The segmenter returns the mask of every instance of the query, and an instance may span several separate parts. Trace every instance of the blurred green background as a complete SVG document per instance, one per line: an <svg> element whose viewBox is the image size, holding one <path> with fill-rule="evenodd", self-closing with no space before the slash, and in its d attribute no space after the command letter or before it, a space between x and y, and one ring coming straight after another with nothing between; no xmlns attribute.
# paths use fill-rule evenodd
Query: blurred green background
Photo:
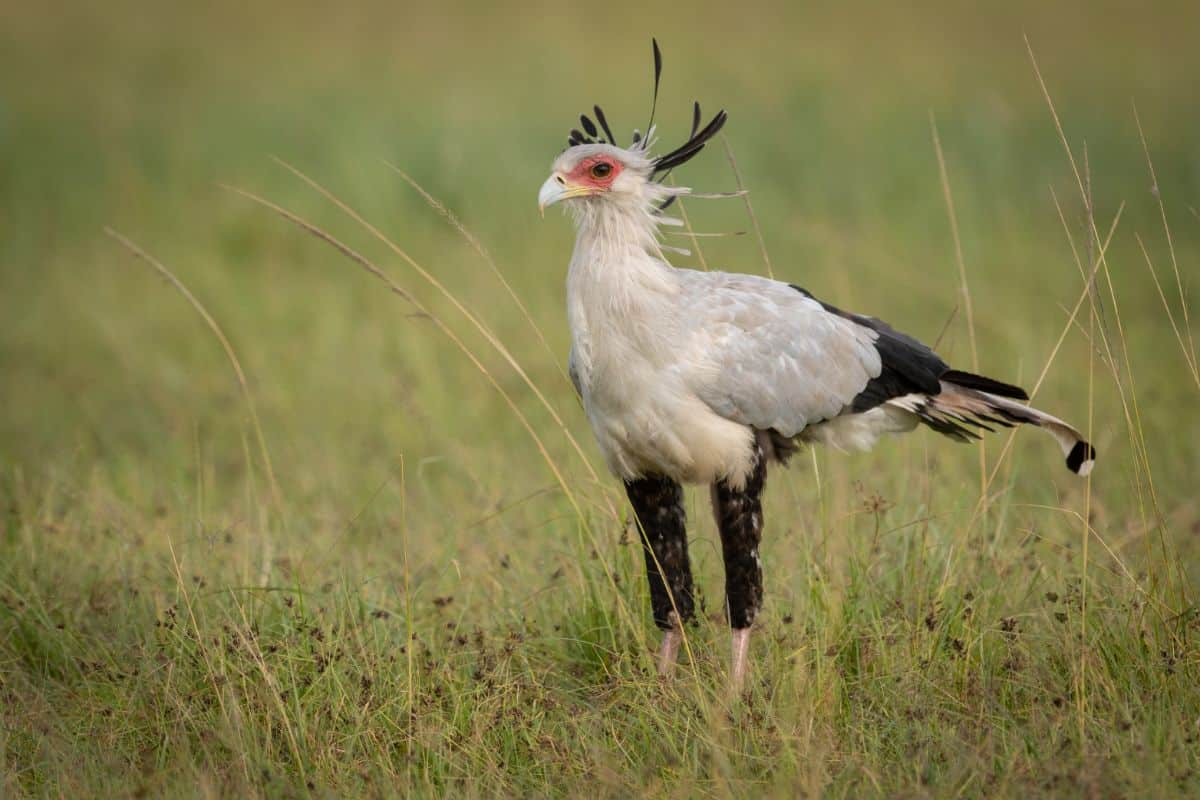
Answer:
<svg viewBox="0 0 1200 800"><path fill-rule="evenodd" d="M154 622L196 587L289 587L352 619L361 609L385 608L438 641L445 626L545 625L529 674L550 686L580 663L556 626L592 631L612 648L598 675L634 677L647 635L639 553L629 545L619 485L606 476L563 370L568 344L562 292L573 232L557 212L539 220L534 196L579 114L599 102L622 137L647 119L651 35L666 54L658 118L664 145L686 134L693 99L731 114L725 134L757 213L774 274L842 307L881 316L970 368L968 328L931 123L941 139L973 308L981 372L1031 386L1043 369L1085 284L1071 247L1089 267L1088 214L1022 37L1027 36L1090 192L1102 237L1122 208L1099 289L1102 317L1086 301L1037 394L1040 406L1090 429L1102 456L1090 489L1066 473L1052 442L1024 432L1002 463L998 438L985 451L1000 476L987 495L1000 506L976 524L980 453L922 432L864 455L807 455L771 487L766 566L772 620L795 613L812 624L777 649L800 648L817 672L855 625L828 621L867 596L882 620L893 592L915 632L932 602L991 587L996 612L1029 614L1048 642L1061 634L1040 598L1049 587L1092 586L1114 604L1096 631L1128 619L1129 603L1158 604L1158 622L1187 611L1197 555L1200 389L1188 364L1200 229L1200 6L1194 3L694 4L162 4L121 3L0 6L0 488L8 521L0 551L6 696L8 788L36 794L130 789L117 776L151 749L149 792L175 785L274 794L306 772L332 792L352 792L403 772L387 754L367 759L377 777L346 778L338 756L305 739L292 750L243 731L223 744L283 779L229 778L201 733L213 718L115 733L102 719L106 706L135 717L176 690L113 685L71 664L144 659ZM596 740L557 774L523 774L512 759L454 761L468 750L424 744L425 771L408 786L444 791L462 771L492 775L492 791L566 792L604 765L635 777L600 781L618 794L652 774L684 794L712 790L711 777L768 779L708 765L685 733L635 770L596 726ZM792 769L769 786L847 792L951 791L954 756L911 755L851 737L858 700L843 696L845 717L829 720L827 749L796 751ZM368 255L457 333L524 413L578 498L573 506L507 403L430 321L326 245L220 185L247 189L304 216ZM1195 763L1174 713L1195 703L1149 683L1137 690L1172 698L1146 735L1154 754L1088 773L1089 754L1117 752L1122 742L1081 742L1066 785L1128 787L1139 769L1181 792L1172 759ZM582 446L586 465L532 391L437 289L272 157L291 163L360 212L446 286L506 344ZM110 225L170 267L225 330L245 369L283 500L275 506L246 405L220 346L184 299L102 230ZM1037 786L1058 768L1038 754L1067 722L1021 717L1028 752L1004 762L999 787ZM938 519L926 557L940 567L916 579L899 536L871 550L873 499L884 502L888 531ZM524 317L479 253L384 162L399 166L471 229L530 312ZM708 266L761 273L764 265L753 235L701 240ZM702 494L690 501L710 610L718 609L720 564ZM684 206L697 231L749 231L745 208L735 200ZM737 185L719 145L675 176L702 191ZM198 593L212 616L194 621L200 636L238 615L241 600ZM1082 692L1065 703L1106 731L1132 698L1102 711ZM795 722L812 712L795 693L767 710ZM286 613L270 593L252 596L250 616ZM1085 666L1043 666L1073 687L1090 674ZM1172 657L1194 669L1195 647L1171 632ZM1078 517L1087 512L1097 532L1085 561ZM1153 654L1105 661L1110 678ZM1157 178L1156 195L1135 119L1135 103ZM724 635L714 624L709 658L718 670ZM72 776L58 762L71 756L92 765ZM617 594L635 613L614 623ZM979 741L960 729L945 742ZM1164 281L1165 305L1146 261Z"/></svg>
<svg viewBox="0 0 1200 800"><path fill-rule="evenodd" d="M273 444L298 468L318 470L310 457L374 441L381 451L420 452L486 436L498 400L422 325L402 321L403 308L327 250L215 185L230 182L327 222L339 220L313 192L270 161L276 155L322 181L382 227L491 323L539 376L556 374L479 260L382 162L398 164L460 217L487 246L561 355L567 342L560 299L572 232L563 221L539 222L532 197L580 111L599 101L622 132L644 125L649 99L649 35L659 35L667 55L661 121L665 142L684 132L693 98L731 112L728 139L750 188L777 273L845 306L883 315L920 336L934 338L958 301L956 268L929 125L933 113L943 139L986 368L1025 380L1043 362L1081 283L1049 191L1056 189L1078 240L1084 237L1078 193L1021 39L1029 35L1076 151L1088 146L1099 228L1106 229L1119 202L1128 205L1114 244L1114 278L1127 306L1130 347L1169 360L1172 338L1132 234L1140 231L1160 269L1170 264L1131 107L1137 101L1185 266L1196 221L1189 213L1199 174L1194 8L1054 7L1008 4L920 9L695 6L685 15L667 8L467 7L437 11L386 4L331 9L251 4L188 10L119 4L40 12L14 5L4 10L1 119L5 405L2 440L11 460L33 465L104 452L143 460L196 424L238 431L222 356L185 308L100 233L109 224L160 257L198 294L227 329L256 384ZM1079 417L1083 407L1072 394L1083 347L1073 336L1046 388L1065 414ZM709 262L732 269L762 269L755 245L746 238L705 243ZM730 189L730 170L717 150L678 177L705 189ZM693 212L703 230L746 230L740 207L708 205ZM400 391L418 405L438 409L438 426L412 425L395 405ZM1156 359L1145 389L1167 393L1184 383ZM1145 418L1161 434L1194 426L1195 415ZM944 345L949 355L963 360L965 318L959 314ZM1190 446L1191 436L1163 436L1156 444Z"/></svg>

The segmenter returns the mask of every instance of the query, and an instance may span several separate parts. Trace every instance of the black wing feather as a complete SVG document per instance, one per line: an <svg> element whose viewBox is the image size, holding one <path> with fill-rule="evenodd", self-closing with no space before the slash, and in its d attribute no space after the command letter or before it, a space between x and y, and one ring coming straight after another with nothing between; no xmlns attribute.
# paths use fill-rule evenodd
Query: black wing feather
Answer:
<svg viewBox="0 0 1200 800"><path fill-rule="evenodd" d="M876 318L844 311L818 299L801 287L792 287L820 303L825 310L868 328L877 334L875 346L879 354L882 367L880 375L870 380L867 385L851 402L849 410L854 413L866 411L894 398L910 394L939 395L942 380L966 388L1018 399L1027 399L1026 393L1017 387L975 374L953 369L925 344Z"/></svg>

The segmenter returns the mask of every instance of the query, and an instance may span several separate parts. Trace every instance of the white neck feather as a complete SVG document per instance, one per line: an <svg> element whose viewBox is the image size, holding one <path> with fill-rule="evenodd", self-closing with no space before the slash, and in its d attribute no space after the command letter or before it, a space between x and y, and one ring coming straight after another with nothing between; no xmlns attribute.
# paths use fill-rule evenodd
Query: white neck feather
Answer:
<svg viewBox="0 0 1200 800"><path fill-rule="evenodd" d="M658 240L658 225L671 223L658 212L657 205L642 197L608 195L571 204L578 231L567 279L567 313L577 355L585 369L593 359L621 358L628 346L648 355L674 327L678 273L663 257ZM660 187L667 192L679 191Z"/></svg>
<svg viewBox="0 0 1200 800"><path fill-rule="evenodd" d="M568 283L584 283L606 291L610 296L658 290L671 290L674 286L673 267L665 261L658 239L658 226L677 222L658 212L657 204L664 198L683 191L648 183L647 188L654 197L613 194L573 203L571 207L577 227L577 239L570 265ZM590 298L603 303L604 298Z"/></svg>

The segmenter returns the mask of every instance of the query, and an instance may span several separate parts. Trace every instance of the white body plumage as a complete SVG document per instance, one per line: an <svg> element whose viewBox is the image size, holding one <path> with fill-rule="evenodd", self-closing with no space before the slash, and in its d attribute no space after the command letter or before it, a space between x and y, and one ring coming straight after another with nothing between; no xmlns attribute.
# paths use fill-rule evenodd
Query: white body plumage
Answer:
<svg viewBox="0 0 1200 800"><path fill-rule="evenodd" d="M657 242L658 225L671 221L655 212L656 204L674 190L643 181L646 192L610 195L602 202L571 203L579 233L567 276L567 312L572 338L570 369L600 448L613 472L625 480L652 472L690 483L709 483L723 478L739 486L750 467L757 430L773 429L789 439L798 435L844 448L868 448L883 431L909 429L917 423L914 414L892 408L839 418L847 403L881 370L872 331L826 311L819 303L786 284L754 276L678 269L667 263Z"/></svg>
<svg viewBox="0 0 1200 800"><path fill-rule="evenodd" d="M1092 459L1072 464L1072 452L1083 438L1057 418L981 389L976 380L1009 389L1003 384L957 372L965 384L926 375L927 391L882 396L858 409L855 401L890 368L884 358L917 359L919 369L949 370L928 348L873 319L839 312L792 285L757 276L674 268L665 260L658 238L660 225L678 223L658 211L664 199L689 192L645 179L651 165L640 153L599 144L578 146L561 155L542 192L543 199L569 192L561 176L594 158L620 158L623 167L603 193L568 204L579 230L567 277L567 312L572 338L570 370L601 451L614 474L626 480L654 473L692 484L723 480L740 487L753 463L756 443L771 453L772 444L798 439L848 450L869 448L885 433L909 431L921 421L958 439L974 435L961 425L1034 423L1056 436L1072 470L1086 474ZM906 362L890 365L893 370L913 367Z"/></svg>

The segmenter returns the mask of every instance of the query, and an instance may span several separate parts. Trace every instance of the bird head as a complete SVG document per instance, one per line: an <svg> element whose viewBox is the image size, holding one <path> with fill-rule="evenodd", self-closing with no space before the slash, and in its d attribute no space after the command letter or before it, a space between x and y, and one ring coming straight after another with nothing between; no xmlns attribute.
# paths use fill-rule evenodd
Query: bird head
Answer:
<svg viewBox="0 0 1200 800"><path fill-rule="evenodd" d="M577 204L601 204L608 207L622 206L657 213L665 208L680 194L687 193L686 189L664 186L663 182L672 169L696 156L721 129L728 117L722 109L702 129L700 125L702 117L699 103L694 103L692 131L683 144L662 155L652 156L651 149L656 142L654 121L662 64L661 53L656 41L652 40L654 60L654 91L650 119L645 136L635 129L629 147L618 146L602 108L594 106L595 123L587 114L580 116L581 129L572 129L568 139L568 147L554 160L550 175L539 191L538 202L540 211L554 204L570 200L575 202L574 210L583 211Z"/></svg>
<svg viewBox="0 0 1200 800"><path fill-rule="evenodd" d="M598 202L639 203L653 177L653 163L639 151L624 148L605 142L588 142L571 146L555 159L551 169L551 174L539 191L538 202L540 211L559 202L583 198L591 198Z"/></svg>

